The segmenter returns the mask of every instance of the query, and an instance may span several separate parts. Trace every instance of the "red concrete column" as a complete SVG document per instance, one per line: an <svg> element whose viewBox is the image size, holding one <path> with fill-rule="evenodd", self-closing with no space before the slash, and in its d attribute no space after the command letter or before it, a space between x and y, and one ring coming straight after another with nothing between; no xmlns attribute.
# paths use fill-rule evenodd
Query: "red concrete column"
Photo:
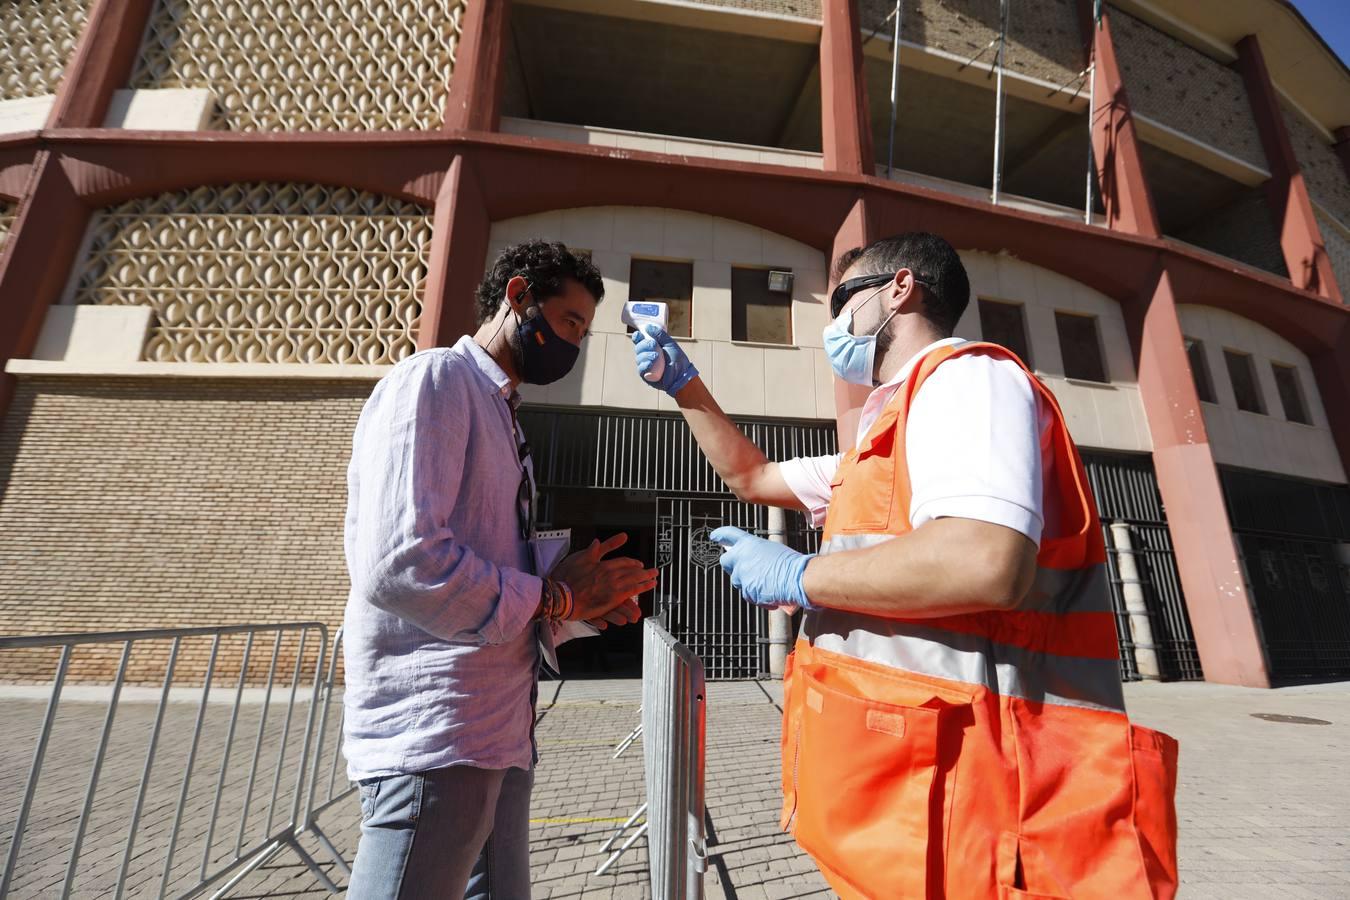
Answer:
<svg viewBox="0 0 1350 900"><path fill-rule="evenodd" d="M1095 95L1095 108L1091 110L1094 160L1098 184L1109 228L1156 238L1161 234L1155 209L1145 176L1129 103L1114 46L1108 12L1103 11L1100 29L1094 26L1091 17L1092 0L1079 0L1080 13L1095 64L1093 79Z"/></svg>
<svg viewBox="0 0 1350 900"><path fill-rule="evenodd" d="M48 128L93 128L102 127L114 91L127 85L154 0L97 0L90 14L75 52L66 70L48 121Z"/></svg>
<svg viewBox="0 0 1350 900"><path fill-rule="evenodd" d="M1177 566L1206 681L1264 687L1270 686L1260 631L1246 587L1198 397L1186 356L1170 274L1160 266L1146 295L1126 310L1138 355L1140 396L1151 431L1154 463L1176 554Z"/></svg>
<svg viewBox="0 0 1350 900"><path fill-rule="evenodd" d="M461 155L454 159L438 193L434 210L432 246L417 339L418 350L451 345L461 336L475 331L474 292L483 274L491 222L477 175L471 162Z"/></svg>
<svg viewBox="0 0 1350 900"><path fill-rule="evenodd" d="M823 159L825 170L872 176L875 162L862 58L860 18L856 0L827 0L823 5L823 25L820 45Z"/></svg>
<svg viewBox="0 0 1350 900"><path fill-rule="evenodd" d="M835 234L829 262L831 267L839 256L851 249L864 246L877 239L878 219L868 208L866 197L860 195ZM853 447L856 442L856 434L863 404L871 392L871 388L846 382L836 376L834 380L834 390L839 448L843 452ZM832 280L828 288L833 289L834 285Z"/></svg>
<svg viewBox="0 0 1350 900"><path fill-rule="evenodd" d="M499 127L508 31L510 0L490 0L490 2L475 2L467 4L448 97L443 127L447 130L497 131Z"/></svg>
<svg viewBox="0 0 1350 900"><path fill-rule="evenodd" d="M1343 316L1340 332L1330 343L1329 347L1309 357L1317 382L1317 386L1345 472L1350 476L1350 322Z"/></svg>
<svg viewBox="0 0 1350 900"><path fill-rule="evenodd" d="M1293 284L1339 302L1341 295L1324 244L1298 160L1287 131L1278 96L1269 75L1258 38L1253 33L1238 42L1238 68L1243 76L1253 113L1271 171L1271 178L1266 184L1268 203L1276 222L1285 261Z"/></svg>
<svg viewBox="0 0 1350 900"><path fill-rule="evenodd" d="M76 195L55 154L50 151L40 151L34 160L28 185L19 205L13 229L0 256L0 368L12 358L26 358L36 344L48 307L59 299L78 248L89 213ZM6 410L13 393L13 376L3 375L0 379L0 415Z"/></svg>

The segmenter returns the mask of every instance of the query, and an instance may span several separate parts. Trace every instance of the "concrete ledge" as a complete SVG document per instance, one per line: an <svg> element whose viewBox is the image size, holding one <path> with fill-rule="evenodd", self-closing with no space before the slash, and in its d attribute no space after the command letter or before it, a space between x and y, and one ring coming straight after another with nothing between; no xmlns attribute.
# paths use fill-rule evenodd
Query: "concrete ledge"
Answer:
<svg viewBox="0 0 1350 900"><path fill-rule="evenodd" d="M198 378L346 380L376 381L392 369L391 365L333 365L329 364L205 363L140 362L109 363L23 359L11 359L5 367L6 373L17 376Z"/></svg>
<svg viewBox="0 0 1350 900"><path fill-rule="evenodd" d="M0 100L0 134L7 134L39 130L44 128L55 101L55 95L42 95L42 96Z"/></svg>

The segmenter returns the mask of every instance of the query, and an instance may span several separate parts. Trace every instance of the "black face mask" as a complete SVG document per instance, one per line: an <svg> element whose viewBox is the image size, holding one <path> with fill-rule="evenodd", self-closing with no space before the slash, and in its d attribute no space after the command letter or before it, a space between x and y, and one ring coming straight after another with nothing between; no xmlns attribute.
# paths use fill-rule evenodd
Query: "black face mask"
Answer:
<svg viewBox="0 0 1350 900"><path fill-rule="evenodd" d="M569 373L578 359L580 348L557 335L547 321L541 309L534 316L521 320L517 328L518 350L521 376L525 383L544 385L558 381Z"/></svg>

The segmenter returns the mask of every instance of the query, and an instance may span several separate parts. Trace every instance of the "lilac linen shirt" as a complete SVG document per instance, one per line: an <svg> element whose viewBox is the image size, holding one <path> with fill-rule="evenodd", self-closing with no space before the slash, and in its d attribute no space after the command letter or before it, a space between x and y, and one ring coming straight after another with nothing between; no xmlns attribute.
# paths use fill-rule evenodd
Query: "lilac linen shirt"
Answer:
<svg viewBox="0 0 1350 900"><path fill-rule="evenodd" d="M352 585L345 613L345 751L350 779L416 772L463 763L482 768L532 767L533 706L539 657L534 616L542 584L529 570L529 548L521 536L517 508L521 471L508 401L514 399L507 376L483 349L466 336L453 347L422 351L400 362L375 388L357 422L348 474L349 502L345 525L345 551Z"/></svg>

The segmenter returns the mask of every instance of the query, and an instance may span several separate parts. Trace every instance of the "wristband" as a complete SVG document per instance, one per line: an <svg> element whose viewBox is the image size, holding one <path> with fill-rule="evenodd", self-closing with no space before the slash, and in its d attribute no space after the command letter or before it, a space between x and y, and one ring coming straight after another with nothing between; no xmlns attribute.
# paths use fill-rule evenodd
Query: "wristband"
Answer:
<svg viewBox="0 0 1350 900"><path fill-rule="evenodd" d="M541 604L541 615L545 618L556 621L570 619L574 613L575 603L573 592L567 584L545 577L543 581Z"/></svg>

